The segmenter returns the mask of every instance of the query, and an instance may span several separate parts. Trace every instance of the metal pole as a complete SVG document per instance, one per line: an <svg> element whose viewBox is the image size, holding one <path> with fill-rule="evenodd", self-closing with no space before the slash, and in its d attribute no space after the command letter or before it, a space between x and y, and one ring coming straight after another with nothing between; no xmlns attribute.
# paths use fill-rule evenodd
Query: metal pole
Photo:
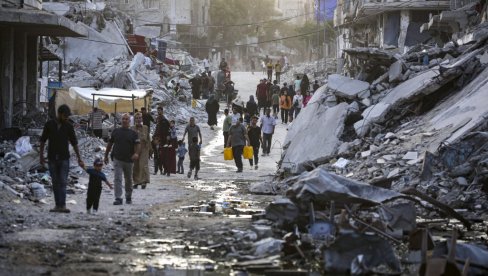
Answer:
<svg viewBox="0 0 488 276"><path fill-rule="evenodd" d="M92 111L91 115L92 113L90 120L91 118L92 134L93 135L94 135L93 124L94 115L93 112L95 106L94 102L95 104L95 95L92 94ZM90 125L90 122L89 123Z"/></svg>
<svg viewBox="0 0 488 276"><path fill-rule="evenodd" d="M319 68L319 61L320 57L319 53L319 49L320 31L319 33L320 25L320 12L321 12L320 8L320 4L321 0L317 0L317 36L317 56L317 60L316 69L318 72Z"/></svg>
<svg viewBox="0 0 488 276"><path fill-rule="evenodd" d="M114 107L114 129L116 128L117 124L117 102L115 102Z"/></svg>
<svg viewBox="0 0 488 276"><path fill-rule="evenodd" d="M58 78L61 85L62 79L62 62L60 59L58 62Z"/></svg>
<svg viewBox="0 0 488 276"><path fill-rule="evenodd" d="M135 116L134 112L135 114L135 106L134 97L135 99L134 94L132 94L132 110L134 111L132 111Z"/></svg>

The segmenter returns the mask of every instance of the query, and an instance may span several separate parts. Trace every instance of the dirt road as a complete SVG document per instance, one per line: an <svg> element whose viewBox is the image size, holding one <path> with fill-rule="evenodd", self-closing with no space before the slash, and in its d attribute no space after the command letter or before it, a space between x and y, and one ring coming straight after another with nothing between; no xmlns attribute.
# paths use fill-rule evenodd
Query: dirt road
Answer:
<svg viewBox="0 0 488 276"><path fill-rule="evenodd" d="M0 193L0 224L2 228L0 240L0 275L73 275L144 274L193 275L203 275L203 270L216 275L229 275L228 267L232 262L235 241L246 240L252 214L260 213L272 198L248 194L248 187L252 182L261 181L272 176L281 154L281 145L286 133L286 125L278 124L270 156L260 157L259 169L255 170L249 166L246 159L243 173L237 175L233 161L223 161L223 138L221 128L223 116L219 114L219 127L212 131L204 122L198 122L203 132L202 167L199 180L188 179L185 175L151 176L151 184L144 190L135 190L133 194L133 205L113 206L113 191L103 188L99 214L85 214L85 193L69 194L67 200L71 214L55 214L47 212L53 206L53 196L48 196L46 204L36 203L11 197L4 193ZM254 93L257 82L260 76L236 72L233 77L242 98L246 100ZM185 171L189 161L185 159ZM88 181L84 177L79 182Z"/></svg>

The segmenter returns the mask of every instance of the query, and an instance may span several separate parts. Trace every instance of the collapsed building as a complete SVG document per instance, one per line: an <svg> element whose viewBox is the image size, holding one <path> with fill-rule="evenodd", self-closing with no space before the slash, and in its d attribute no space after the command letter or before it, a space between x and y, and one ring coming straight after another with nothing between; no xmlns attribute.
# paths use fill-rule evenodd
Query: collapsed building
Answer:
<svg viewBox="0 0 488 276"><path fill-rule="evenodd" d="M25 115L27 111L38 106L39 102L38 83L38 63L50 57L42 54L39 41L40 36L79 37L87 37L87 32L68 19L42 10L42 3L37 1L0 1L0 66L2 73L0 84L1 89L0 102L1 107L0 118L0 128L11 127L15 116Z"/></svg>
<svg viewBox="0 0 488 276"><path fill-rule="evenodd" d="M488 48L487 6L485 2L472 3L451 11L449 1L411 1L389 2L344 1L336 11L336 16L341 15L344 24L339 26L339 47L346 65L338 70L344 74L328 74L323 86L317 90L308 104L288 128L277 180L251 185L251 193L281 195L267 207L263 218L271 221L272 228L283 236L273 240L275 252L281 252L281 260L310 267L299 260L320 261L321 272L354 274L383 273L438 275L438 271L470 275L485 275L488 252L486 234L488 213L487 196L488 188L486 164L488 153L486 149L488 126L485 119L488 113L484 104L487 100ZM242 267L254 268L259 265L275 269L271 253L254 260L241 263ZM258 228L262 221L256 221L253 226ZM439 15L430 16L433 10Z"/></svg>

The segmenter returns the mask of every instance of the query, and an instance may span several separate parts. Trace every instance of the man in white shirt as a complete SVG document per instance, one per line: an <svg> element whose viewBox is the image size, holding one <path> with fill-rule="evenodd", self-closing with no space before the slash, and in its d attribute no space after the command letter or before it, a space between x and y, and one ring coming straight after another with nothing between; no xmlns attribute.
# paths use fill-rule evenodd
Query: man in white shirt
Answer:
<svg viewBox="0 0 488 276"><path fill-rule="evenodd" d="M211 72L209 71L210 65L210 63L208 59L206 58L205 57L203 61L203 65L204 67L206 72Z"/></svg>
<svg viewBox="0 0 488 276"><path fill-rule="evenodd" d="M260 126L262 130L263 134L263 152L262 156L266 156L269 155L271 147L272 139L273 133L274 135L274 130L276 125L276 121L274 117L270 115L271 111L270 108L266 108L265 112L266 114L261 119L261 124Z"/></svg>
<svg viewBox="0 0 488 276"><path fill-rule="evenodd" d="M296 95L294 95L292 103L293 103L292 109L293 107L294 109L294 118L296 118L300 112L303 107L303 97L300 92L297 92Z"/></svg>

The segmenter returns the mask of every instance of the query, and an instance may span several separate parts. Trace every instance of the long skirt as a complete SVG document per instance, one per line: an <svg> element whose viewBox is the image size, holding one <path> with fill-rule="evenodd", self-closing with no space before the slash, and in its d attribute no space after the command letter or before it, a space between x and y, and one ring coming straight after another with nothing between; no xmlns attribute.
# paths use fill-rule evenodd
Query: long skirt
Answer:
<svg viewBox="0 0 488 276"><path fill-rule="evenodd" d="M163 169L165 174L171 173L175 174L176 172L176 147L172 145L171 147L160 146L160 162L162 163Z"/></svg>
<svg viewBox="0 0 488 276"><path fill-rule="evenodd" d="M149 151L146 149L142 149L138 160L134 162L133 173L133 180L134 184L143 184L150 183L149 160Z"/></svg>
<svg viewBox="0 0 488 276"><path fill-rule="evenodd" d="M210 126L217 125L217 113L209 112L208 113L208 125Z"/></svg>

